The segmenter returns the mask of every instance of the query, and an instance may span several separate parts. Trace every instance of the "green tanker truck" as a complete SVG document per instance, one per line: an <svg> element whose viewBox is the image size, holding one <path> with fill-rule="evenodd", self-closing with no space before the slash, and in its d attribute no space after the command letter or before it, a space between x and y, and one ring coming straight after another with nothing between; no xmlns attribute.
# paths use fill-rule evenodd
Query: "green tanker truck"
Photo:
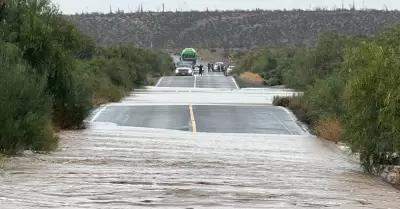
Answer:
<svg viewBox="0 0 400 209"><path fill-rule="evenodd" d="M180 60L186 62L191 62L193 67L194 66L195 66L197 62L197 53L195 49L191 48L187 48L183 49L183 50L181 54Z"/></svg>

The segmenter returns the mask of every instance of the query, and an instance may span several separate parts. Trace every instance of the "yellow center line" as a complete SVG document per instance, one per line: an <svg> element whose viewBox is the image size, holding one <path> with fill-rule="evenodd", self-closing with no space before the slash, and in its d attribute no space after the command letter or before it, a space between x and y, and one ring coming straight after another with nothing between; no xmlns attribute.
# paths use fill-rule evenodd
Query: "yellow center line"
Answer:
<svg viewBox="0 0 400 209"><path fill-rule="evenodd" d="M196 122L194 116L193 108L191 104L189 107L190 114L190 118L192 127L192 132L197 132Z"/></svg>

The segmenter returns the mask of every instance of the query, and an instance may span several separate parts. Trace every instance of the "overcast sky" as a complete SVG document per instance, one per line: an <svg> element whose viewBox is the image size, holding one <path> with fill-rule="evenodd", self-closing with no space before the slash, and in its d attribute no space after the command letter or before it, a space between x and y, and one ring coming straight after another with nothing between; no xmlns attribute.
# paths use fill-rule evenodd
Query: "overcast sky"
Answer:
<svg viewBox="0 0 400 209"><path fill-rule="evenodd" d="M132 10L135 11L142 1L144 10L150 10L157 11L157 9L161 10L163 2L165 5L165 10L173 10L177 9L188 10L192 9L197 10L203 10L207 8L212 9L251 9L255 8L270 9L289 9L296 8L305 9L314 8L318 6L332 8L336 7L340 8L342 4L342 0L51 0L60 6L62 12L68 14L73 14L77 12L109 12L111 7L116 10L119 8L127 12ZM385 4L390 9L400 9L400 0L354 0L357 9L363 7L381 9L385 8ZM344 5L348 8L353 2L353 0L343 0Z"/></svg>

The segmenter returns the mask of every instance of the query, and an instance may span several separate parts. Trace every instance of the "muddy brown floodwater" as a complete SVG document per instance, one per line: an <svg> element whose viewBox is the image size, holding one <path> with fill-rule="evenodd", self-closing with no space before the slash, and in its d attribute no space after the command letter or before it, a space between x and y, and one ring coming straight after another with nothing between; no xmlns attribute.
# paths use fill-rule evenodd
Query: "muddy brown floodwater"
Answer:
<svg viewBox="0 0 400 209"><path fill-rule="evenodd" d="M399 191L378 178L363 173L356 161L335 146L309 135L295 135L291 117L282 115L282 111L274 112L270 105L267 113L248 111L248 115L242 114L243 108L231 107L240 104L254 104L262 106L270 104L274 95L279 94L285 95L291 93L281 89L231 89L234 85L233 79L228 77L209 76L198 78L166 78L161 81L162 86L190 86L189 88L155 87L134 91L135 95L125 98L122 102L107 109L103 107L91 115L87 120L93 122L87 130L62 132L59 150L48 155L30 154L13 158L0 171L0 209L36 209L40 208L75 209L85 208L94 209L157 208L295 208L371 208L378 209L399 208L400 201ZM216 130L227 124L226 128L247 130L245 126L272 131L278 128L287 130L293 135L265 134L241 134L203 133L202 130L212 130L213 124L221 124ZM125 124L147 124L151 127L179 124L189 126L188 121L195 121L199 132L179 131L160 129L124 127L108 123L97 123L115 121ZM185 105L184 111L172 107L154 108L143 108L139 111L133 111L135 105L163 105L167 103ZM208 106L210 113L198 104L230 104L224 108ZM193 105L193 120L189 116L189 105ZM211 87L226 88L217 90Z"/></svg>
<svg viewBox="0 0 400 209"><path fill-rule="evenodd" d="M363 208L399 208L400 202L399 191L375 177L363 174L354 160L335 147L311 136L196 133L154 129L120 127L104 124L97 124L87 130L72 132L63 132L59 150L48 155L31 154L11 159L11 163L7 164L1 174L0 181L0 209L31 208L91 208L95 209L108 208L144 208L148 207L167 208Z"/></svg>

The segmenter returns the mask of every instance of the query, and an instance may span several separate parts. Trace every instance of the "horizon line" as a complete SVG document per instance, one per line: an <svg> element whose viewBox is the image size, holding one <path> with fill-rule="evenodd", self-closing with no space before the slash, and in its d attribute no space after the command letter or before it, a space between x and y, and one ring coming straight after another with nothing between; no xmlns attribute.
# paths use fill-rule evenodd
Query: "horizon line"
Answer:
<svg viewBox="0 0 400 209"><path fill-rule="evenodd" d="M283 8L281 9L263 9L259 8L247 9L209 9L207 8L203 10L197 10L193 9L189 10L178 10L178 7L174 10L167 10L161 11L153 10L147 9L149 10L136 10L126 11L122 9L117 8L116 10L110 10L109 12L99 11L91 11L93 12L84 11L72 13L65 13L60 10L61 13L67 15L71 15L94 14L125 14L148 13L177 13L200 12L238 12L250 12L269 11L267 12L274 11L285 11L283 12L292 11L312 11L316 12L325 11L377 11L396 12L400 11L399 9L389 9L386 7L385 9L367 8L339 8L335 7L331 8L323 7L315 7L311 9L292 8L290 9Z"/></svg>

